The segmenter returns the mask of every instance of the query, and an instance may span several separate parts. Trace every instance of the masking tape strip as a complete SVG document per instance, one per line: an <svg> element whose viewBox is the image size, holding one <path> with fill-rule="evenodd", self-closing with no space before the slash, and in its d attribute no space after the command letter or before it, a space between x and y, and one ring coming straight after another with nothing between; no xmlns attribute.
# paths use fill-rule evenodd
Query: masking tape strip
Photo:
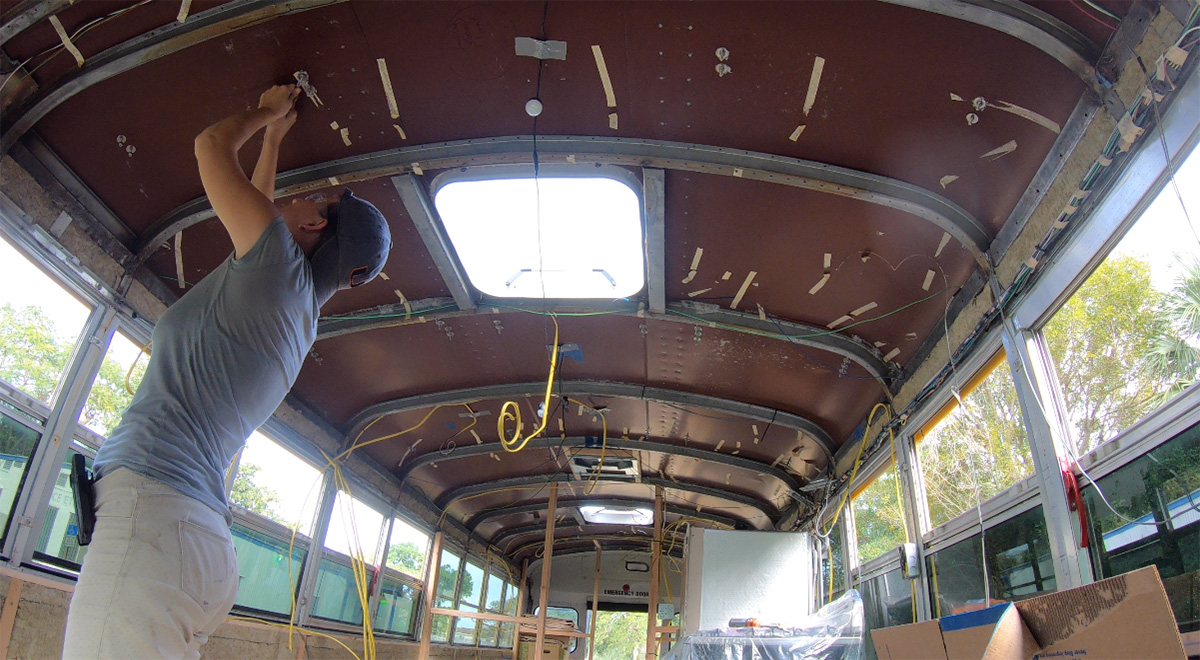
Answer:
<svg viewBox="0 0 1200 660"><path fill-rule="evenodd" d="M184 265L182 249L182 238L183 232L175 233L174 242L175 260L178 284L181 289L186 288L186 284L184 270Z"/></svg>
<svg viewBox="0 0 1200 660"><path fill-rule="evenodd" d="M592 50L604 90L608 108L615 108L617 105L611 81L609 74L600 45L592 45Z"/></svg>
<svg viewBox="0 0 1200 660"><path fill-rule="evenodd" d="M824 273L821 278L814 286L810 288L809 293L811 295L815 295L829 280L832 274L828 273Z"/></svg>
<svg viewBox="0 0 1200 660"><path fill-rule="evenodd" d="M421 177L424 173L422 168L418 162L412 162L411 167L413 173Z"/></svg>
<svg viewBox="0 0 1200 660"><path fill-rule="evenodd" d="M393 128L397 131L402 140L406 140L407 138L406 134L402 127L397 124L393 124Z"/></svg>
<svg viewBox="0 0 1200 660"><path fill-rule="evenodd" d="M827 269L831 267L832 253L823 253L823 268Z"/></svg>
<svg viewBox="0 0 1200 660"><path fill-rule="evenodd" d="M703 254L703 247L697 247L695 251L691 265L690 270L694 271L697 270Z"/></svg>
<svg viewBox="0 0 1200 660"><path fill-rule="evenodd" d="M692 298L705 293L709 292L713 289L711 288L707 288L691 292L687 294L689 298Z"/></svg>
<svg viewBox="0 0 1200 660"><path fill-rule="evenodd" d="M575 164L576 162L576 156L573 154L568 154L566 157L566 161L571 164Z"/></svg>
<svg viewBox="0 0 1200 660"><path fill-rule="evenodd" d="M470 429L470 432L476 441L477 445L483 444L482 440L478 433L474 429Z"/></svg>
<svg viewBox="0 0 1200 660"><path fill-rule="evenodd" d="M335 131L339 129L339 125L337 121L332 121L330 124L331 129Z"/></svg>
<svg viewBox="0 0 1200 660"><path fill-rule="evenodd" d="M381 271L379 275L382 280L386 281L390 280L390 278L385 272Z"/></svg>
<svg viewBox="0 0 1200 660"><path fill-rule="evenodd" d="M68 35L59 19L56 15L51 15L49 19L54 29L60 38L64 47L73 55L77 62L77 66L82 67L85 61L83 55L73 43Z"/></svg>
<svg viewBox="0 0 1200 660"><path fill-rule="evenodd" d="M385 58L377 58L377 63L391 118L396 120L400 116L391 80L388 71L387 64Z"/></svg>
<svg viewBox="0 0 1200 660"><path fill-rule="evenodd" d="M895 348L884 356L884 361L889 362L893 360L900 352L900 348Z"/></svg>
<svg viewBox="0 0 1200 660"><path fill-rule="evenodd" d="M1090 190L1077 189L1077 191L1073 194L1072 199L1081 202L1085 201L1090 196L1091 192Z"/></svg>
<svg viewBox="0 0 1200 660"><path fill-rule="evenodd" d="M349 136L349 128L342 128L339 130L342 140L346 146L353 146Z"/></svg>
<svg viewBox="0 0 1200 660"><path fill-rule="evenodd" d="M1123 140L1131 144L1135 140L1144 133L1144 129L1136 125L1131 115L1125 113L1117 125L1117 129L1121 135Z"/></svg>
<svg viewBox="0 0 1200 660"><path fill-rule="evenodd" d="M750 271L730 305L730 309L736 309L757 274L757 271Z"/></svg>
<svg viewBox="0 0 1200 660"><path fill-rule="evenodd" d="M680 282L686 284L690 283L694 278L698 272L695 270L691 270L687 276Z"/></svg>
<svg viewBox="0 0 1200 660"><path fill-rule="evenodd" d="M933 280L935 276L935 271L931 270L927 270L927 273L923 282L922 287L924 291L929 291Z"/></svg>
<svg viewBox="0 0 1200 660"><path fill-rule="evenodd" d="M947 175L942 177L939 182L942 188L945 189L951 183L959 179L959 175Z"/></svg>
<svg viewBox="0 0 1200 660"><path fill-rule="evenodd" d="M951 237L948 232L944 232L940 242L935 252L934 258L939 257L942 252L948 243Z"/></svg>
<svg viewBox="0 0 1200 660"><path fill-rule="evenodd" d="M759 430L756 424L752 424L752 431L755 436L759 436Z"/></svg>
<svg viewBox="0 0 1200 660"><path fill-rule="evenodd" d="M720 451L724 445L726 440L722 439L718 443L714 449L714 451Z"/></svg>
<svg viewBox="0 0 1200 660"><path fill-rule="evenodd" d="M1037 124L1057 134L1061 132L1061 126L1052 120L1038 113L1005 101L998 101L995 103L988 102L988 106L1020 117Z"/></svg>
<svg viewBox="0 0 1200 660"><path fill-rule="evenodd" d="M177 21L180 23L184 23L189 14L192 0L182 0L180 8L177 17Z"/></svg>
<svg viewBox="0 0 1200 660"><path fill-rule="evenodd" d="M1031 270L1036 268L1038 264L1038 261L1032 257L1031 257L1025 261L1025 265L1031 269Z"/></svg>
<svg viewBox="0 0 1200 660"><path fill-rule="evenodd" d="M830 329L833 329L842 324L853 319L854 318L848 315L845 315L832 322L826 326Z"/></svg>
<svg viewBox="0 0 1200 660"><path fill-rule="evenodd" d="M881 348L886 345L887 345L887 342L881 341L876 341L872 343L876 349Z"/></svg>
<svg viewBox="0 0 1200 660"><path fill-rule="evenodd" d="M1061 214L1066 216L1070 216L1074 214L1078 209L1078 207L1069 202L1063 207Z"/></svg>
<svg viewBox="0 0 1200 660"><path fill-rule="evenodd" d="M996 160L1016 150L1018 146L1016 140L1010 140L1010 141L980 156L979 159L985 159Z"/></svg>
<svg viewBox="0 0 1200 660"><path fill-rule="evenodd" d="M614 130L618 130L618 113L610 113L608 116L610 129Z"/></svg>
<svg viewBox="0 0 1200 660"><path fill-rule="evenodd" d="M744 173L744 169L740 168L734 168L733 171L733 176L739 178L743 177Z"/></svg>
<svg viewBox="0 0 1200 660"><path fill-rule="evenodd" d="M767 316L764 308L760 305L758 305L758 313L760 321L767 321Z"/></svg>
<svg viewBox="0 0 1200 660"><path fill-rule="evenodd" d="M1113 161L1112 158L1108 158L1103 155L1097 158L1097 163L1103 167L1107 167L1111 165Z"/></svg>
<svg viewBox="0 0 1200 660"><path fill-rule="evenodd" d="M805 125L798 125L788 138L791 141L796 142L806 127Z"/></svg>
<svg viewBox="0 0 1200 660"><path fill-rule="evenodd" d="M814 105L825 63L824 57L816 56L803 109L804 116L807 116Z"/></svg>
<svg viewBox="0 0 1200 660"><path fill-rule="evenodd" d="M501 462L501 460L499 456L494 452L493 451L490 455L495 461L500 462Z"/></svg>
<svg viewBox="0 0 1200 660"><path fill-rule="evenodd" d="M1060 219L1052 223L1052 227L1056 229L1063 229L1067 227L1068 223L1067 219Z"/></svg>
<svg viewBox="0 0 1200 660"><path fill-rule="evenodd" d="M331 186L336 186L340 184L340 180L335 176L331 176L326 178Z"/></svg>
<svg viewBox="0 0 1200 660"><path fill-rule="evenodd" d="M876 302L871 302L850 312L850 316L857 317L864 313L873 309L878 306Z"/></svg>
<svg viewBox="0 0 1200 660"><path fill-rule="evenodd" d="M731 278L732 274L730 271L725 271L720 279L724 280L728 280Z"/></svg>

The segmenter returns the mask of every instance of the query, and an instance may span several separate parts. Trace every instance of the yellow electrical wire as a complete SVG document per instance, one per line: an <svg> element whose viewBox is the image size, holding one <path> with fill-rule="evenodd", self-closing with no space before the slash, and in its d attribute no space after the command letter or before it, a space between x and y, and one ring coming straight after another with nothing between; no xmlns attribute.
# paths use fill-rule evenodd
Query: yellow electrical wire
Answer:
<svg viewBox="0 0 1200 660"><path fill-rule="evenodd" d="M134 395L136 391L132 388L131 381L132 374L142 355L145 354L149 354L151 346L149 343L142 347L127 371L124 381L124 386L128 394Z"/></svg>
<svg viewBox="0 0 1200 660"><path fill-rule="evenodd" d="M589 483L585 487L584 492L585 496L591 495L598 482L603 464L606 457L607 443L607 424L605 414L599 410L578 401L573 401L582 408L590 411L594 414L599 416L602 422L602 444L599 462Z"/></svg>
<svg viewBox="0 0 1200 660"><path fill-rule="evenodd" d="M859 450L856 456L850 476L843 493L843 497L828 527L822 534L827 537L836 525L841 512L845 507L848 498L856 475L861 463L861 459L866 446L866 434L870 429L873 418L880 407L887 409L886 404L876 403L868 417L866 426ZM828 587L828 600L832 600L833 588L833 562L831 556L828 561L830 565ZM836 470L836 466L831 466L831 471Z"/></svg>
<svg viewBox="0 0 1200 660"><path fill-rule="evenodd" d="M303 634L309 634L329 639L337 643L355 658L355 660L364 660L358 655L352 649L340 640L333 636L316 630L282 624L258 618L231 614L226 617L230 619L245 621L289 630L289 651L291 639L293 629L298 630Z"/></svg>
<svg viewBox="0 0 1200 660"><path fill-rule="evenodd" d="M555 335L551 353L551 361L542 410L543 412L541 424L528 435L522 438L521 433L523 425L520 408L517 402L511 400L504 403L497 421L497 431L503 448L506 452L513 453L521 451L531 439L541 434L545 430L550 414L550 398L557 367L559 336L559 325L555 314L551 313L550 318L554 323ZM505 428L505 422L510 420L514 422L515 429L512 438L506 437Z"/></svg>

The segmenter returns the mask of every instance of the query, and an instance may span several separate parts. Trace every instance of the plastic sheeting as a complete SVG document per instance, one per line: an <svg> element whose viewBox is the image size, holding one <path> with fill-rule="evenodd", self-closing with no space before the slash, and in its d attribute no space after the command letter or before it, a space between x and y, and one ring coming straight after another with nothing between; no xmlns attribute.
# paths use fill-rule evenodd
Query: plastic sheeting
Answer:
<svg viewBox="0 0 1200 660"><path fill-rule="evenodd" d="M687 637L662 656L662 660L861 660L863 652L864 614L862 601L858 591L853 589L805 619L796 627L725 628L702 631Z"/></svg>

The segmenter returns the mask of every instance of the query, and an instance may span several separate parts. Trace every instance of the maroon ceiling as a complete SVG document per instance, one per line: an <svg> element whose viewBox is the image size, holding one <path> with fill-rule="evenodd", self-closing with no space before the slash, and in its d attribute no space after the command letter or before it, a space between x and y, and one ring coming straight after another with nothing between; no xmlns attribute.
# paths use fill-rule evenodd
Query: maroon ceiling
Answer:
<svg viewBox="0 0 1200 660"><path fill-rule="evenodd" d="M1002 32L929 12L877 2L360 2L299 11L216 36L85 88L41 119L34 130L139 239L173 210L203 194L192 157L192 137L211 122L254 105L262 90L305 68L326 106L300 100L300 117L281 153L280 172L401 147L515 135L621 137L752 151L849 168L918 186L960 206L993 236L999 231L1058 137L1051 129L999 108L1010 103L1064 125L1086 88L1075 74L1045 53ZM808 323L810 336L855 310L869 308L840 330L905 366L943 319L947 302L977 267L968 251L925 219L868 201L775 183L668 168L665 175L665 293L669 302L703 303L766 320L769 329L746 333L686 319L605 313L612 305L574 306L595 315L560 317L561 341L579 344L583 359L563 358L559 379L638 385L764 407L811 420L841 445L885 392L870 372L836 353L760 334L799 334L783 322ZM407 323L319 340L299 376L293 395L336 428L347 431L356 414L373 404L448 391L544 381L554 330L549 317L484 303L475 315L412 314ZM777 464L802 485L829 465L815 441L788 427L696 405L598 396L579 398L607 412L611 445L639 457L643 473L755 498L778 513L793 501L781 480L723 462L638 449L639 438ZM463 443L497 443L495 421L502 401L485 393L472 409L488 412L468 434L464 406L419 407L381 419L360 440L379 438L430 419L416 431L362 449L431 499L480 481L565 474L569 448L455 458ZM379 177L349 186L385 211L395 244L381 279L334 297L323 314L375 313L377 307L452 296L389 178ZM85 33L76 42L88 57L174 21L178 2L141 5ZM207 220L182 232L183 279L195 283L227 257L231 246L217 220ZM668 488L668 502L724 515L760 529L773 523L758 510L710 495ZM473 497L449 508L457 520L497 506L546 501L545 487L534 487ZM1071 3L1035 1L1034 5L1100 45L1112 31ZM4 44L5 54L20 62L59 42L45 19ZM569 44L566 61L515 56L514 37L562 40ZM58 12L68 32L133 2L86 2ZM547 435L600 436L598 420L568 408ZM170 240L145 265L180 295L174 242ZM39 87L51 88L74 68L72 59L60 54L32 73ZM646 484L600 484L604 496L651 500ZM545 518L523 513L480 526L484 537ZM591 46L602 50L617 104L608 108ZM386 59L400 117L391 118L376 59ZM810 112L803 110L817 57L825 64ZM524 113L525 100L538 96L546 109L536 121ZM403 464L434 452L448 458L407 471ZM526 419L533 419L538 397L520 397ZM1017 149L997 158L984 155L1011 141ZM728 52L726 75L718 74L718 48ZM247 170L253 166L257 143L241 154ZM1105 8L1123 15L1129 5L1103 0ZM192 16L223 3L196 1ZM734 307L733 300L752 270L755 277ZM347 146L330 122L351 130ZM418 177L427 187L436 170Z"/></svg>

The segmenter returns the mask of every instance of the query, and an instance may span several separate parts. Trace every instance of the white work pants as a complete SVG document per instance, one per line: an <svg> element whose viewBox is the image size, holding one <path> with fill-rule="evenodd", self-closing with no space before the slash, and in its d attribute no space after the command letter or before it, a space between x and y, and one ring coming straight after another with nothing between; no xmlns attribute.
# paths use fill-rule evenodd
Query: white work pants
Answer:
<svg viewBox="0 0 1200 660"><path fill-rule="evenodd" d="M204 504L161 483L123 468L104 476L96 485L97 522L69 608L63 654L63 659L90 658L199 658L199 649L227 615L236 599L238 582L237 561L227 523L222 516Z"/></svg>

